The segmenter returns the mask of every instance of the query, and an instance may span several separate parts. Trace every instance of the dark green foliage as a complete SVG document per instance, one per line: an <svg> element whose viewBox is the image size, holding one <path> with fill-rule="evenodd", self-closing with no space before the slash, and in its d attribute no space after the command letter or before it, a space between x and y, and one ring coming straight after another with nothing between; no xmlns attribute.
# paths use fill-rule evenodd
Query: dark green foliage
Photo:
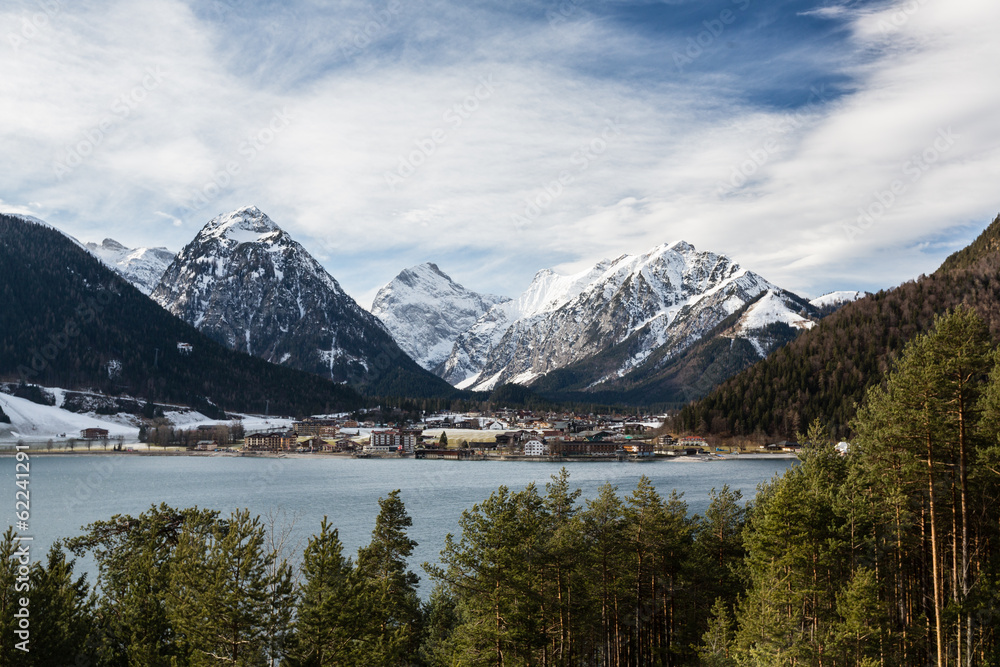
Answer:
<svg viewBox="0 0 1000 667"><path fill-rule="evenodd" d="M258 517L251 518L246 510L235 512L226 522L216 522L207 533L199 525L185 526L178 536L165 602L166 614L180 654L186 656L189 665L266 665L269 655L283 651L294 602L290 566L276 561L279 555L265 546L265 529Z"/></svg>
<svg viewBox="0 0 1000 667"><path fill-rule="evenodd" d="M12 393L13 396L25 399L40 405L51 406L56 405L55 397L37 385L27 384L21 381Z"/></svg>
<svg viewBox="0 0 1000 667"><path fill-rule="evenodd" d="M514 494L504 487L461 516L461 538L448 537L441 558L444 568L425 567L440 584L442 613L454 629L448 638L434 638L432 664L490 665L505 664L691 664L697 629L705 625L691 590L695 567L692 536L697 528L679 497L662 498L645 478L624 502L609 485L584 509L575 504L580 492L570 490L566 471L554 476L543 497L533 486Z"/></svg>
<svg viewBox="0 0 1000 667"><path fill-rule="evenodd" d="M332 665L363 664L363 643L366 638L368 608L365 603L361 579L354 570L350 558L343 557L343 548L336 529L332 529L324 516L319 535L312 536L305 550L302 567L302 582L298 591L297 615L291 640L288 647L286 664L292 667L321 667Z"/></svg>
<svg viewBox="0 0 1000 667"><path fill-rule="evenodd" d="M380 509L369 545L358 550L357 575L363 583L363 593L369 606L369 612L363 622L367 627L367 633L372 639L364 645L365 653L372 664L389 665L405 665L418 649L420 641L420 604L416 592L418 577L407 569L407 559L417 544L405 534L412 523L397 490L379 500Z"/></svg>
<svg viewBox="0 0 1000 667"><path fill-rule="evenodd" d="M360 406L362 399L351 388L228 350L168 313L56 230L0 215L0 333L0 379L28 384L94 389L113 395L125 393L155 401L192 405L221 417L223 410L264 413L269 400L271 413L296 414L327 413ZM192 354L183 354L176 348L179 341L194 345Z"/></svg>
<svg viewBox="0 0 1000 667"><path fill-rule="evenodd" d="M838 457L827 444L805 449L803 464L760 490L745 538L749 590L741 602L736 647L737 664L900 665L997 664L1000 651L995 625L982 619L994 619L998 560L1000 471L990 468L987 455L998 436L996 371L988 378L992 364L987 327L972 310L963 308L937 319L927 334L915 337L906 347L883 385L873 385L855 423L857 440L848 457Z"/></svg>
<svg viewBox="0 0 1000 667"><path fill-rule="evenodd" d="M0 423L11 423L11 420L9 416L3 411L2 406L0 406Z"/></svg>
<svg viewBox="0 0 1000 667"><path fill-rule="evenodd" d="M920 333L929 331L937 316L963 303L975 310L987 324L995 341L1000 339L1000 253L996 252L1000 240L1000 217L971 246L947 259L938 271L888 291L879 292L848 305L821 321L819 325L748 369L724 383L702 399L682 409L679 428L745 435L761 433L789 439L817 417L823 420L837 439L850 436L849 423L866 393L888 371L906 343Z"/></svg>

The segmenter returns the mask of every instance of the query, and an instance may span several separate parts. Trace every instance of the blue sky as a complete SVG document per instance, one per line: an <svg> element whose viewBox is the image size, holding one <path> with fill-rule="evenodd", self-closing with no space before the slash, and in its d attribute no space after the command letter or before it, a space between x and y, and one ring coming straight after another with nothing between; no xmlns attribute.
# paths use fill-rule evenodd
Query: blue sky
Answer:
<svg viewBox="0 0 1000 667"><path fill-rule="evenodd" d="M782 286L811 297L835 289L881 289L933 270L947 254L969 242L1000 210L995 184L1000 176L1000 91L995 74L1000 6L993 0L924 0L853 2L838 0L556 1L346 0L335 2L7 0L0 13L0 210L30 213L85 241L111 237L129 245L182 247L210 217L254 203L307 247L365 308L378 288L405 267L429 260L470 288L516 296L542 267L564 272L682 238L702 249L724 253Z"/></svg>

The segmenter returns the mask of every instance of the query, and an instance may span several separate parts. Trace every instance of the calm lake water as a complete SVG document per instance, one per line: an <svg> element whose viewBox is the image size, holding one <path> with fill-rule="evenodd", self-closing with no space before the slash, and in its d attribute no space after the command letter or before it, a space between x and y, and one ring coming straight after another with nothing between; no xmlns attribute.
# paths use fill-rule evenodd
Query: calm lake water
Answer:
<svg viewBox="0 0 1000 667"><path fill-rule="evenodd" d="M247 507L254 514L278 513L280 523L293 524L291 541L300 555L308 537L317 531L324 514L338 528L347 553L353 554L369 541L378 509L378 499L397 488L414 523L409 535L419 543L409 566L423 578L422 562L436 562L446 534L457 532L460 513L481 501L502 484L518 491L534 481L541 490L561 465L541 462L480 462L332 459L274 459L218 457L69 456L32 456L31 461L31 533L35 538L33 556L39 560L56 539L80 534L83 525L119 514L138 514L163 501L177 508L195 506L224 512ZM753 498L757 485L797 463L794 459L749 459L699 462L658 461L647 463L612 462L564 464L570 473L571 486L582 489L584 498L592 498L606 481L618 486L622 497L632 491L642 474L649 477L664 497L674 489L683 493L691 514L702 513L707 508L709 491L727 484L742 491L745 498ZM9 525L14 521L14 457L3 457L4 485L9 491L3 512ZM91 570L91 563L80 562L82 569ZM430 593L424 585L421 595Z"/></svg>

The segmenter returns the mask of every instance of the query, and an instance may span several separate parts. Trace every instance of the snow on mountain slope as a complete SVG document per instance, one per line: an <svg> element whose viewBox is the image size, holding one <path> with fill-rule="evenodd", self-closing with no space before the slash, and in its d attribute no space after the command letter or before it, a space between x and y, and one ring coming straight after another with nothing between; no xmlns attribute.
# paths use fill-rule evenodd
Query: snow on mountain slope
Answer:
<svg viewBox="0 0 1000 667"><path fill-rule="evenodd" d="M250 206L213 218L179 254L168 268L151 297L160 305L228 347L337 381L373 388L375 383L404 383L413 393L447 386L420 368L399 348L377 317L361 308L305 249L256 207ZM378 390L402 391L400 384L378 386Z"/></svg>
<svg viewBox="0 0 1000 667"><path fill-rule="evenodd" d="M112 239L105 239L100 245L92 242L85 245L86 249L111 268L120 274L144 293L148 295L154 290L167 268L176 256L164 247L130 249Z"/></svg>
<svg viewBox="0 0 1000 667"><path fill-rule="evenodd" d="M20 439L33 440L59 437L62 433L69 437L79 437L81 431L88 428L99 428L108 429L110 437L121 436L135 439L138 434L138 426L120 421L113 421L117 418L113 416L100 417L90 414L79 414L54 406L40 405L26 399L0 393L0 406L11 419L11 423L0 423L0 441Z"/></svg>
<svg viewBox="0 0 1000 667"><path fill-rule="evenodd" d="M509 301L509 297L476 293L455 282L432 263L424 263L405 270L377 292L370 311L383 322L403 350L426 369L433 370L447 359L458 336L470 328L486 312L495 305Z"/></svg>
<svg viewBox="0 0 1000 667"><path fill-rule="evenodd" d="M551 371L596 355L628 339L630 353L622 358L613 375L620 377L643 364L655 350L665 350L670 358L704 337L709 331L768 291L775 296L757 304L739 337L773 321L791 322L808 319L796 312L805 306L795 297L721 255L698 251L684 240L659 246L640 256L624 255L614 260L606 260L574 276L560 276L551 271L540 271L520 299L493 307L467 332L459 336L441 373L445 379L459 387L485 391L505 382L527 383ZM607 380L607 376L593 379L595 384Z"/></svg>
<svg viewBox="0 0 1000 667"><path fill-rule="evenodd" d="M486 363L488 352L500 342L510 327L516 322L557 310L578 295L610 266L610 261L605 260L579 273L563 276L547 268L538 272L529 286L517 299L498 304L487 311L471 327L456 338L450 354L436 372L459 389L467 389L479 384L478 379ZM498 371L494 377L480 384L493 386L502 374Z"/></svg>
<svg viewBox="0 0 1000 667"><path fill-rule="evenodd" d="M815 322L792 310L787 302L778 291L770 290L762 298L752 305L740 319L739 332L747 332L763 328L775 322L781 322L797 328L808 330L815 326Z"/></svg>
<svg viewBox="0 0 1000 667"><path fill-rule="evenodd" d="M841 305L855 301L865 296L865 292L855 291L835 291L823 295L810 301L810 304L818 308Z"/></svg>
<svg viewBox="0 0 1000 667"><path fill-rule="evenodd" d="M770 290L754 304L753 303L741 317L737 327L737 335L748 340L754 347L761 358L766 357L769 352L765 337L760 336L761 331L770 325L776 323L782 323L797 329L808 330L815 326L816 322L807 318L795 310L796 304L790 303L787 297L779 291Z"/></svg>

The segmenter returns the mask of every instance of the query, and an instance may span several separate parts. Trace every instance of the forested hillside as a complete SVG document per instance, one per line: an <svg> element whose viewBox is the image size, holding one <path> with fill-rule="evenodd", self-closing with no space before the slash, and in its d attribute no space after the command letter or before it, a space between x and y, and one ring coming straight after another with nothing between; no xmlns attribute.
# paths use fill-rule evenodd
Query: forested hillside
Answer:
<svg viewBox="0 0 1000 667"><path fill-rule="evenodd" d="M745 371L725 382L705 397L683 408L677 424L681 429L722 434L751 435L756 433L790 438L817 417L828 424L835 438L850 436L848 424L867 389L878 381L908 340L929 329L936 316L962 303L974 308L987 323L996 341L1000 331L1000 216L971 245L949 257L935 273L850 303L821 321L819 325Z"/></svg>
<svg viewBox="0 0 1000 667"><path fill-rule="evenodd" d="M112 394L127 393L138 398L189 405L210 413L218 409L262 413L269 407L272 413L297 414L325 413L357 407L363 400L353 389L301 372L276 366L254 357L230 351L170 314L68 238L54 229L0 214L0 376L2 380L78 389L89 388ZM190 354L178 350L178 342L191 345Z"/></svg>

